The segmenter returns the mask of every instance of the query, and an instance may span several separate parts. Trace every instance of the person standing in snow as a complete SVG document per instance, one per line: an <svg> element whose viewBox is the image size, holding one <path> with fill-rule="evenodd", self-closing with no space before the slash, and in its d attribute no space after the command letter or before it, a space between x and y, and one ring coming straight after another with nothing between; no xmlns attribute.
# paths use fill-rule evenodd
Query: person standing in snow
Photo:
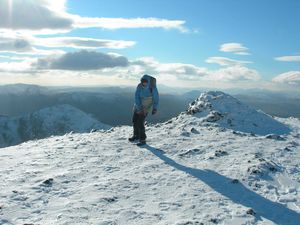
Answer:
<svg viewBox="0 0 300 225"><path fill-rule="evenodd" d="M146 144L145 124L145 119L150 111L152 112L152 115L156 114L158 109L159 97L158 91L156 85L156 79L146 74L141 79L136 89L135 96L135 102L133 112L133 116L132 120L133 124L133 136L127 139L132 142L139 140L138 147Z"/></svg>

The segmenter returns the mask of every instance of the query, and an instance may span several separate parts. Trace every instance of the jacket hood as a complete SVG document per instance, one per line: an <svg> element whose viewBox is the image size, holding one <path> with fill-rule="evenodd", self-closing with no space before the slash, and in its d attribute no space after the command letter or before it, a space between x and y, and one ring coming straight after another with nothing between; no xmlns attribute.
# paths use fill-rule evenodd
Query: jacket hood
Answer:
<svg viewBox="0 0 300 225"><path fill-rule="evenodd" d="M149 85L150 81L150 76L146 74L142 76L141 81L144 79L146 79L148 82Z"/></svg>

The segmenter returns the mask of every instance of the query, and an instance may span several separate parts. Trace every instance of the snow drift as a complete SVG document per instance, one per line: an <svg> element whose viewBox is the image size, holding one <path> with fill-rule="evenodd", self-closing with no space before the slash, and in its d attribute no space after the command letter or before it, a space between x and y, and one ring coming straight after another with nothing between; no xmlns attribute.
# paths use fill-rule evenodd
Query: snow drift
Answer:
<svg viewBox="0 0 300 225"><path fill-rule="evenodd" d="M270 116L261 111L257 111L249 106L244 104L235 98L229 95L219 91L209 91L201 94L196 100L191 103L188 108L187 113L195 116L201 119L206 122L213 122L217 123L221 126L227 128L237 131L256 134L260 135L275 134L279 135L288 134L291 130L285 125L276 120Z"/></svg>

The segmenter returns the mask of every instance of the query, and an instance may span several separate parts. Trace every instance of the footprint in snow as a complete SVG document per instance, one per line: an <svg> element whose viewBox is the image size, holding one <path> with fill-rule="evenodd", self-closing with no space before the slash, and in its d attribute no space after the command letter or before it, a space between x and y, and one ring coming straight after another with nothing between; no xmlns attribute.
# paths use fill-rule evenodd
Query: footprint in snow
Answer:
<svg viewBox="0 0 300 225"><path fill-rule="evenodd" d="M48 179L44 181L43 181L41 185L43 186L47 186L48 187L52 186L54 181L53 178L50 178Z"/></svg>
<svg viewBox="0 0 300 225"><path fill-rule="evenodd" d="M162 211L175 210L181 207L183 205L179 203L165 202L161 202L160 204L159 202L159 207L160 207Z"/></svg>
<svg viewBox="0 0 300 225"><path fill-rule="evenodd" d="M119 199L115 196L111 197L103 197L102 200L109 203L113 203L117 201Z"/></svg>
<svg viewBox="0 0 300 225"><path fill-rule="evenodd" d="M204 225L204 223L197 221L193 222L195 221L188 221L186 222L182 222L175 224L178 225Z"/></svg>
<svg viewBox="0 0 300 225"><path fill-rule="evenodd" d="M195 134L200 134L200 132L196 129L193 127L192 129L191 127L191 132Z"/></svg>
<svg viewBox="0 0 300 225"><path fill-rule="evenodd" d="M215 156L218 157L224 156L228 155L228 152L221 150L216 150L215 152Z"/></svg>

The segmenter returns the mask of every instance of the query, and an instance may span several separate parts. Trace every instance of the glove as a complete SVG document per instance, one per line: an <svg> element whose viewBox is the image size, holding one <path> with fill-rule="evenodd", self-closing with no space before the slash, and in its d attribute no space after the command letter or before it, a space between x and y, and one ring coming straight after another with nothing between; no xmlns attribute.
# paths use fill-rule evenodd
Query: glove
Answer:
<svg viewBox="0 0 300 225"><path fill-rule="evenodd" d="M157 113L157 109L153 109L152 111L152 115L156 114Z"/></svg>

